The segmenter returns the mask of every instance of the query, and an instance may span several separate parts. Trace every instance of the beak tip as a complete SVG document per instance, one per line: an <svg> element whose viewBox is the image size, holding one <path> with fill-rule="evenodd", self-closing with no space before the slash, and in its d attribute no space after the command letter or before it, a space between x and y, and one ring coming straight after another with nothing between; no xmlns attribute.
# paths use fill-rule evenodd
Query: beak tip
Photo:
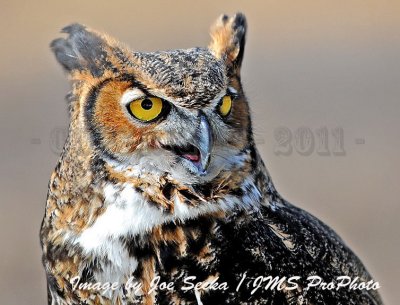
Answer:
<svg viewBox="0 0 400 305"><path fill-rule="evenodd" d="M209 155L204 159L202 160L201 165L202 169L201 170L201 175L203 175L207 174L207 170L210 163L210 155Z"/></svg>

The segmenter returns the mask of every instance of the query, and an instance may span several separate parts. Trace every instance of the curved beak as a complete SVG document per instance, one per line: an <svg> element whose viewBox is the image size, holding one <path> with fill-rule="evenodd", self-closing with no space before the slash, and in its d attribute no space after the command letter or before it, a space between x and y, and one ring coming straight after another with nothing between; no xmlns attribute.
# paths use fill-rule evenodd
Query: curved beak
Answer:
<svg viewBox="0 0 400 305"><path fill-rule="evenodd" d="M191 163L196 169L196 174L203 176L207 174L207 170L209 166L211 158L211 154L213 147L213 136L211 127L205 115L201 110L197 117L197 126L191 139L186 140L188 145L180 146L172 146L166 145L162 147L174 153L181 158L185 159ZM193 171L193 167L191 165L189 170Z"/></svg>
<svg viewBox="0 0 400 305"><path fill-rule="evenodd" d="M203 112L199 112L199 119L200 119L198 127L192 143L191 144L195 146L199 150L200 154L200 161L196 165L201 175L205 175L207 173L207 169L210 163L212 147L213 147L213 137L211 128L209 123L206 117Z"/></svg>

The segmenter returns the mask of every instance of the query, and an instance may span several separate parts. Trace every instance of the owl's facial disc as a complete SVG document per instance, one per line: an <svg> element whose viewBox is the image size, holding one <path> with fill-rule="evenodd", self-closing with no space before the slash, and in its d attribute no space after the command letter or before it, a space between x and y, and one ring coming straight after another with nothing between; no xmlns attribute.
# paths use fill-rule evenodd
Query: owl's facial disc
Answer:
<svg viewBox="0 0 400 305"><path fill-rule="evenodd" d="M210 163L212 147L213 147L213 137L210 125L204 113L199 112L199 125L193 138L187 145L183 146L165 146L164 148L175 153L178 157L183 159L183 164L188 165L189 169L192 168L192 164L197 170L197 174L202 175L202 176L207 174L207 169Z"/></svg>

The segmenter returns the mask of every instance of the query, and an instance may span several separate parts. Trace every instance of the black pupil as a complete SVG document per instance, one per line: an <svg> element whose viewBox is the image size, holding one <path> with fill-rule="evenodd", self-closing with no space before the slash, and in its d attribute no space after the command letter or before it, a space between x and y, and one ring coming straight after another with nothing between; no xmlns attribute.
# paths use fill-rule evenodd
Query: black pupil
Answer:
<svg viewBox="0 0 400 305"><path fill-rule="evenodd" d="M149 99L144 99L141 103L141 107L146 110L150 110L153 106L153 102Z"/></svg>

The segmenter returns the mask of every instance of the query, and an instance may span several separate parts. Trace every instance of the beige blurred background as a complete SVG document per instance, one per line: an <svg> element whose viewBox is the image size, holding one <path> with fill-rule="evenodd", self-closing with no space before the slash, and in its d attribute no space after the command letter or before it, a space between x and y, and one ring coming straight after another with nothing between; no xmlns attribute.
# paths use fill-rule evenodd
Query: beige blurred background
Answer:
<svg viewBox="0 0 400 305"><path fill-rule="evenodd" d="M182 48L208 45L208 26L221 13L244 12L248 18L249 29L243 69L243 79L253 112L257 142L277 187L286 198L319 217L335 229L359 255L382 286L381 292L387 304L397 304L400 297L397 278L400 274L399 207L400 140L398 135L400 124L400 2L395 0L354 0L324 1L320 0L216 1L13 1L1 0L0 13L0 194L0 305L38 305L46 303L45 279L41 264L38 232L44 210L48 179L57 159L67 122L67 109L64 97L70 87L47 46L65 24L77 21L108 32L138 50ZM285 127L292 135L292 153L278 154L287 148L278 145L280 127ZM318 146L321 127L328 131L327 150ZM296 138L300 127L310 128L307 135ZM344 154L338 140L342 131ZM314 147L307 144L313 137L315 141Z"/></svg>

